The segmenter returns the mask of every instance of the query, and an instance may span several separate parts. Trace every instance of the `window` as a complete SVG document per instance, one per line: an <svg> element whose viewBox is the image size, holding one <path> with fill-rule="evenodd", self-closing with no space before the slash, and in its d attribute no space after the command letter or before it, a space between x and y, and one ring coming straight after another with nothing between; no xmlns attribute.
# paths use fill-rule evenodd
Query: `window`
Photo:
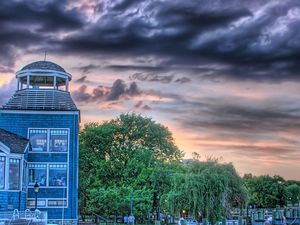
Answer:
<svg viewBox="0 0 300 225"><path fill-rule="evenodd" d="M5 185L5 157L1 156L0 157L0 189L4 189Z"/></svg>
<svg viewBox="0 0 300 225"><path fill-rule="evenodd" d="M54 207L63 206L67 206L67 201L62 199L57 199L59 200L48 200L48 207Z"/></svg>
<svg viewBox="0 0 300 225"><path fill-rule="evenodd" d="M27 180L28 176L27 178L28 172L27 174L28 169L27 164L24 160L23 165L23 175L22 180L23 178L22 185L22 190L25 191L26 191L27 187Z"/></svg>
<svg viewBox="0 0 300 225"><path fill-rule="evenodd" d="M34 152L68 152L68 129L29 129L29 137L31 145L31 151Z"/></svg>
<svg viewBox="0 0 300 225"><path fill-rule="evenodd" d="M9 189L12 190L19 190L20 188L20 160L18 159L9 159Z"/></svg>
<svg viewBox="0 0 300 225"><path fill-rule="evenodd" d="M49 186L66 186L67 184L67 165L65 164L50 164L49 167Z"/></svg>
<svg viewBox="0 0 300 225"><path fill-rule="evenodd" d="M50 151L53 152L67 152L68 150L68 131L65 129L51 129L50 132Z"/></svg>
<svg viewBox="0 0 300 225"><path fill-rule="evenodd" d="M47 130L45 129L33 129L29 130L29 137L32 148L32 151L37 152L46 152L47 150Z"/></svg>
<svg viewBox="0 0 300 225"><path fill-rule="evenodd" d="M46 207L46 200L44 199L38 199L37 202L37 206L40 207ZM27 200L27 206L30 207L35 207L35 200Z"/></svg>
<svg viewBox="0 0 300 225"><path fill-rule="evenodd" d="M29 164L29 180L28 184L30 185L34 185L36 181L37 182L38 182L40 186L46 186L47 179L46 181L47 175L47 168L46 164Z"/></svg>

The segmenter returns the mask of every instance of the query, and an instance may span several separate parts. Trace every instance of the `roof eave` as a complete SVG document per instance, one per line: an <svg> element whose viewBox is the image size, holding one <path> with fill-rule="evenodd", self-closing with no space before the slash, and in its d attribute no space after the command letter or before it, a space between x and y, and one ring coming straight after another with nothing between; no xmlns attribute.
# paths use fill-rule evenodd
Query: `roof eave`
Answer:
<svg viewBox="0 0 300 225"><path fill-rule="evenodd" d="M9 147L2 142L0 140L0 149L7 155L11 153L11 151Z"/></svg>

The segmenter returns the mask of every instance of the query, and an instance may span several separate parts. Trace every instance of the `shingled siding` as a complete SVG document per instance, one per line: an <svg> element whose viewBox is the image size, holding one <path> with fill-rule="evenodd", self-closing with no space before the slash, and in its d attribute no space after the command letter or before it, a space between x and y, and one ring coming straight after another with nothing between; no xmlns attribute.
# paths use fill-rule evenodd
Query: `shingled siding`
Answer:
<svg viewBox="0 0 300 225"><path fill-rule="evenodd" d="M78 209L78 187L77 183L78 165L78 114L64 114L61 112L58 114L43 114L43 112L36 112L33 114L22 111L15 113L9 113L5 110L0 110L0 128L10 131L26 138L28 137L28 128L69 128L69 153L28 153L28 162L67 162L69 157L68 178L68 192L64 187L54 188L47 188L41 187L38 196L40 198L61 198L68 193L68 208L63 209L61 208L38 208L41 210L48 210L48 219L61 219L63 214L65 219L77 219ZM32 188L28 188L28 193L27 198L34 199L35 196ZM5 197L0 191L0 201L7 201Z"/></svg>
<svg viewBox="0 0 300 225"><path fill-rule="evenodd" d="M16 209L23 211L26 209L26 193L22 191L1 191L0 194L0 211L6 211Z"/></svg>
<svg viewBox="0 0 300 225"><path fill-rule="evenodd" d="M0 193L0 211L5 211L7 210L8 200L8 192L2 191Z"/></svg>

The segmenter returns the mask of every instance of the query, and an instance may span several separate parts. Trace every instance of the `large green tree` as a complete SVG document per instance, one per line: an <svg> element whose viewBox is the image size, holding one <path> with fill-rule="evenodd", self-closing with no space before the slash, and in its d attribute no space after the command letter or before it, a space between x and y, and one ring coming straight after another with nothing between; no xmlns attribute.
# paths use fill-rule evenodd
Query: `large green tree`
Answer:
<svg viewBox="0 0 300 225"><path fill-rule="evenodd" d="M187 210L192 216L196 217L199 211L213 223L222 218L229 215L228 214L233 207L241 207L245 204L246 198L246 191L242 184L241 178L239 177L232 164L218 163L218 161L209 159L208 161L204 161L194 160L188 163L185 167L185 171L173 175L171 190L163 196L163 202L166 209L173 214L177 214L179 210Z"/></svg>
<svg viewBox="0 0 300 225"><path fill-rule="evenodd" d="M299 203L300 199L300 187L297 183L293 183L293 184L288 185L286 189L287 191L288 200L293 204Z"/></svg>
<svg viewBox="0 0 300 225"><path fill-rule="evenodd" d="M250 198L249 203L256 205L256 207L265 208L275 208L278 204L278 206L282 206L286 205L288 197L288 192L286 188L286 181L282 177L278 176L274 176L272 177L268 175L258 176L254 176L251 174L246 174L243 178L244 183L247 189Z"/></svg>
<svg viewBox="0 0 300 225"><path fill-rule="evenodd" d="M122 114L116 119L99 124L95 123L86 124L84 128L80 133L80 187L79 204L81 214L87 214L93 212L101 214L128 213L125 208L129 209L129 195L132 193L135 199L135 215L145 215L152 209L155 192L155 184L154 174L166 164L172 164L173 161L178 162L182 157L182 153L175 144L171 132L165 127L155 122L151 118L146 118L136 114ZM105 208L101 207L103 202L109 202Z"/></svg>

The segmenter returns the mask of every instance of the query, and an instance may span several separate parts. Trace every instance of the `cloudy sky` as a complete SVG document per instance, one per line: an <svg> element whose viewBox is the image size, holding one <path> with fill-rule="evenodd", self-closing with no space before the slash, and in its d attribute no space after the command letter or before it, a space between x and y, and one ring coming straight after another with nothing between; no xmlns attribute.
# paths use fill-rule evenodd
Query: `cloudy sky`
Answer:
<svg viewBox="0 0 300 225"><path fill-rule="evenodd" d="M186 158L190 158L193 152L198 152L204 160L207 156L222 157L224 162L233 162L241 175L245 173L281 175L288 179L300 179L300 44L300 2L292 0L225 0L89 0L23 0L2 0L0 4L0 103L5 103L16 87L14 73L30 62L44 60L44 52L47 51L47 59L60 65L73 75L71 86L71 93L82 114L82 122L101 121L113 118L124 112L134 112L149 116L168 127L173 133L179 147L186 152Z"/></svg>

